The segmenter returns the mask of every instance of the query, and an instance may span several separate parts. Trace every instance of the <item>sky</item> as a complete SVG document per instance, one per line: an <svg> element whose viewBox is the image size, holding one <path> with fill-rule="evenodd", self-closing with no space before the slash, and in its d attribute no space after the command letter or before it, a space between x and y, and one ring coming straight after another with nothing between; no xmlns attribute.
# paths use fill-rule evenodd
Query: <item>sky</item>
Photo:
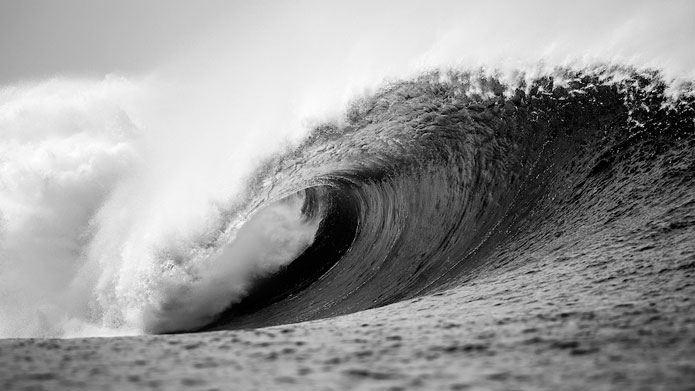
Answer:
<svg viewBox="0 0 695 391"><path fill-rule="evenodd" d="M197 58L206 62L223 62L230 72L236 67L264 72L293 72L292 66L303 67L300 56L308 61L319 61L326 67L356 66L355 62L383 73L397 69L404 63L469 59L492 61L494 57L506 56L513 60L553 56L593 56L637 60L652 65L666 65L680 72L691 71L695 58L691 40L695 35L695 2L689 1L400 1L240 1L86 0L8 0L0 3L0 49L3 59L0 69L0 84L58 76L102 76L109 73L142 74L173 61Z"/></svg>
<svg viewBox="0 0 695 391"><path fill-rule="evenodd" d="M200 2L194 7L181 2L143 1L68 0L62 1L10 0L0 3L0 50L3 54L3 65L0 69L0 82L14 81L29 78L79 74L98 75L111 72L144 72L182 45L215 17L214 6L224 3Z"/></svg>

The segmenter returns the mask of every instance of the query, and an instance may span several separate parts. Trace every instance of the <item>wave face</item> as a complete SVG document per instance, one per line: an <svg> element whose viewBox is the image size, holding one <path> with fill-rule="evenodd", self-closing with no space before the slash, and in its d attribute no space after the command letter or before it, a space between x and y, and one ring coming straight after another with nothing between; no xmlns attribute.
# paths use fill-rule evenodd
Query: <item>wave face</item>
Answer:
<svg viewBox="0 0 695 391"><path fill-rule="evenodd" d="M3 269L18 263L26 266L15 274L36 274L55 285L27 303L38 319L37 335L49 335L56 324L75 318L88 325L153 333L269 326L336 316L418 297L471 282L478 271L513 264L515 252L524 251L530 240L542 241L579 228L582 212L595 203L597 189L645 182L646 170L668 155L677 158L669 191L686 194L692 190L695 154L695 102L692 84L665 82L658 72L606 66L580 70L560 69L535 76L522 72L502 75L483 71L440 71L393 83L352 103L344 120L318 125L298 147L267 159L240 193L205 200L214 207L201 209L187 197L146 200L131 195L148 181L132 174L143 159L125 129L138 128L120 113L108 116L124 121L117 126L98 124L103 133L70 133L58 143L27 140L3 148L21 156L21 145L30 145L36 156L30 163L51 165L56 171L42 177L29 168L21 177L20 158L5 160L5 197L0 199ZM151 209L168 202L201 215L191 220L157 216ZM63 285L70 288L48 306L36 305ZM53 272L42 273L44 259L54 257ZM21 287L5 287L5 295L21 296ZM43 189L37 199L21 198L37 187ZM40 211L24 217L27 204ZM3 312L15 314L16 308L4 303ZM160 238L152 226L168 227ZM28 178L11 186L7 178Z"/></svg>
<svg viewBox="0 0 695 391"><path fill-rule="evenodd" d="M475 278L476 271L514 264L516 254L529 247L529 237L540 243L580 228L581 214L596 202L597 191L613 185L627 186L645 181L647 168L666 154L679 156L681 166L671 173L680 177L673 194L689 194L693 186L694 101L690 84L676 88L665 83L656 72L606 67L580 71L563 69L534 79L519 73L510 79L473 72L434 72L409 81L396 82L352 104L344 124L328 124L318 127L299 149L268 163L264 178L273 178L269 195L299 187L316 196L327 208L313 245L283 270L258 282L257 288L203 329L223 329L267 326L336 316L377 307L466 284Z"/></svg>

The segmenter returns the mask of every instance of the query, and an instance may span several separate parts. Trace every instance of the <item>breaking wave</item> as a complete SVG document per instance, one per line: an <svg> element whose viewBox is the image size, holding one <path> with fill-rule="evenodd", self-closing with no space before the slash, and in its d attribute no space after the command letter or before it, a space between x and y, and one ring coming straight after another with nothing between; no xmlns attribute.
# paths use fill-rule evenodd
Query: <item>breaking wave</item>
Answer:
<svg viewBox="0 0 695 391"><path fill-rule="evenodd" d="M168 332L264 326L336 316L409 299L470 281L476 269L504 266L505 260L488 258L494 248L514 240L523 232L557 224L559 234L572 228L572 217L590 201L594 186L612 180L633 181L642 175L639 167L652 164L665 154L680 156L685 165L693 163L695 100L691 84L664 80L659 72L614 66L598 66L584 69L556 69L542 73L450 70L426 73L411 79L393 82L351 103L344 117L315 127L300 143L279 152L256 155L242 166L206 156L206 144L188 145L191 133L159 146L168 134L151 134L121 103L138 93L125 80L112 80L82 86L46 84L0 91L0 189L0 292L3 296L0 334L9 336ZM677 171L683 186L690 186L695 166Z"/></svg>

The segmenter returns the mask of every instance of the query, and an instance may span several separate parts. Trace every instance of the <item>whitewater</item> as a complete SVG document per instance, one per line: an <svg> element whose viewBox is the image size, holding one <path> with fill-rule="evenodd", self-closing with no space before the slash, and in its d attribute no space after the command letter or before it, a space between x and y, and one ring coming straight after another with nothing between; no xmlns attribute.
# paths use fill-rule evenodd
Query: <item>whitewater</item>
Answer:
<svg viewBox="0 0 695 391"><path fill-rule="evenodd" d="M9 336L69 335L100 327L103 333L157 330L160 316L179 318L178 322L197 324L196 316L207 317L224 308L245 288L250 275L271 271L288 262L312 241L317 222L303 219L299 210L302 202L289 199L259 209L239 202L244 194L237 184L245 178L236 156L223 156L227 161L205 160L210 151L190 140L175 140L175 135L164 136L138 127L122 104L133 92L134 86L122 78L97 82L57 80L1 90L2 166L2 269L3 310L2 335ZM161 315L175 305L182 314ZM213 165L228 169L210 172ZM186 153L198 149L196 156Z"/></svg>

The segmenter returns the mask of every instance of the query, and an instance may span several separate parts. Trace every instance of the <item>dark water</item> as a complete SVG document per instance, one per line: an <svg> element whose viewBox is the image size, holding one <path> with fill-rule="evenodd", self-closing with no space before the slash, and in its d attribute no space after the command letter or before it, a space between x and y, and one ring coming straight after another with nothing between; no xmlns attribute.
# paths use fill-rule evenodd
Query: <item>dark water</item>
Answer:
<svg viewBox="0 0 695 391"><path fill-rule="evenodd" d="M299 192L306 196L303 211L307 218L322 213L322 222L313 244L296 260L272 276L257 280L247 297L231 307L203 330L260 327L336 316L377 307L470 283L481 268L496 269L514 262L525 249L519 238L531 232L541 233L534 240L552 240L577 230L582 222L575 217L597 201L592 195L611 186L635 187L654 164L667 164L664 175L672 176L663 192L682 193L693 187L695 138L695 101L691 86L675 87L664 82L657 72L619 68L586 70L558 70L556 74L509 86L497 79L472 72L431 73L412 80L393 83L353 104L344 123L319 125L303 145L266 163L253 186L255 202L261 203ZM516 250L502 254L492 253L503 245ZM640 199L643 205L666 202L661 199ZM621 200L604 199L600 202L620 204ZM683 224L695 224L695 219L687 220Z"/></svg>

